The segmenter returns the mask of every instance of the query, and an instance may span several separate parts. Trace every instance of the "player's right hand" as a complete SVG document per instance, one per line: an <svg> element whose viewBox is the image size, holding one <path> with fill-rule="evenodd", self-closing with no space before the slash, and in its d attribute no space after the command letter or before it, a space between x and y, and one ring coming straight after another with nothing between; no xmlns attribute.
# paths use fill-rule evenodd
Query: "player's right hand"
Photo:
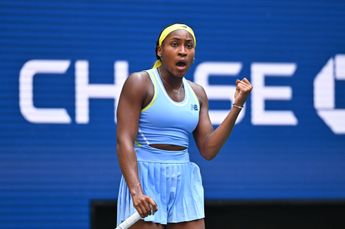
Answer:
<svg viewBox="0 0 345 229"><path fill-rule="evenodd" d="M153 200L152 198L146 195L142 194L139 194L135 196L132 196L133 202L133 204L140 216L143 218L147 217L149 215L153 215L158 209L157 205Z"/></svg>

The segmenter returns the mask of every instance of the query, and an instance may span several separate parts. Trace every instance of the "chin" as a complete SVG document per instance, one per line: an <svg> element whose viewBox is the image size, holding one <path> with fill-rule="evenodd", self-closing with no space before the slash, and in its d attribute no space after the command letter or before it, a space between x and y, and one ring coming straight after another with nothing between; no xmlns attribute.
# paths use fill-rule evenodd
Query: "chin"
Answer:
<svg viewBox="0 0 345 229"><path fill-rule="evenodd" d="M186 75L187 71L176 71L175 76L178 77L184 77Z"/></svg>
<svg viewBox="0 0 345 229"><path fill-rule="evenodd" d="M177 73L174 75L181 77L185 76L187 73L189 68L184 68L186 69L181 70L183 69L178 69L174 72Z"/></svg>

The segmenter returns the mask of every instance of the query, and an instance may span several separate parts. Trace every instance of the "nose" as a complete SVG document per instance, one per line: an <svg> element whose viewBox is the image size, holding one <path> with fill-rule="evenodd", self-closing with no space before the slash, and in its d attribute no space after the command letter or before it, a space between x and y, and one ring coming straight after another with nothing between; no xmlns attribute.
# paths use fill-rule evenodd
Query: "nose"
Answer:
<svg viewBox="0 0 345 229"><path fill-rule="evenodd" d="M187 50L185 46L184 45L180 45L179 49L178 52L179 50L178 54L181 56L186 56L187 54Z"/></svg>

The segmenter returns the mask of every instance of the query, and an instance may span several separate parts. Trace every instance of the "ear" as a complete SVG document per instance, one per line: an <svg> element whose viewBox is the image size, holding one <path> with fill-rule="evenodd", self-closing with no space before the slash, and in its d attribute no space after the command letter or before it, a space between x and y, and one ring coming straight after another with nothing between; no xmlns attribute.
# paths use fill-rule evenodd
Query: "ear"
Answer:
<svg viewBox="0 0 345 229"><path fill-rule="evenodd" d="M157 54L161 59L162 53L162 49L160 45L157 49Z"/></svg>

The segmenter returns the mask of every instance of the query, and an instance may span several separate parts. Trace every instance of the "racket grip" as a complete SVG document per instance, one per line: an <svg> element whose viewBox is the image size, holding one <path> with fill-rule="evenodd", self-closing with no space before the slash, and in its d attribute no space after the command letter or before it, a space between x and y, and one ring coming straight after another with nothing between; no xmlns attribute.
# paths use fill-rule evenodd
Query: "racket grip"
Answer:
<svg viewBox="0 0 345 229"><path fill-rule="evenodd" d="M130 216L124 221L115 228L116 229L127 229L141 219L141 217L138 212L136 212Z"/></svg>

